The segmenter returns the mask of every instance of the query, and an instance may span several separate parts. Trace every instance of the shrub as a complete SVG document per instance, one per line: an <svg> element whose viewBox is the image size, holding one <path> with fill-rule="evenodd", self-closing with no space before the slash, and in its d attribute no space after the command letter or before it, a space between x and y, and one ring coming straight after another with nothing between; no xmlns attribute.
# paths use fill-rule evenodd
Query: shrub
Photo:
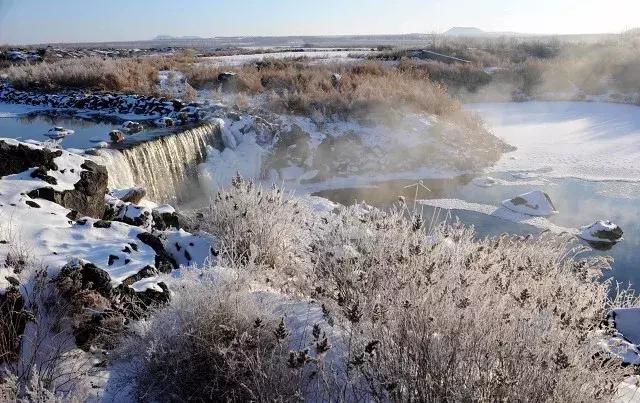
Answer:
<svg viewBox="0 0 640 403"><path fill-rule="evenodd" d="M123 342L116 356L134 363L130 370L122 374L121 382L135 382L135 398L146 401L291 401L301 397L301 388L305 377L289 362L288 331L282 320L271 315L266 307L258 304L247 295L246 291L240 292L233 283L222 282L218 286L198 275L195 280L187 278L172 283L175 294L171 304L141 325L138 332Z"/></svg>
<svg viewBox="0 0 640 403"><path fill-rule="evenodd" d="M361 399L405 401L597 401L610 398L618 385L630 371L622 367L620 361L603 352L597 343L611 331L600 327L605 314L611 307L608 297L610 283L601 281L601 272L609 267L609 260L597 257L579 258L584 249L577 247L569 237L550 234L524 237L507 235L496 238L476 239L473 231L456 222L449 225L425 222L421 215L401 203L394 211L386 212L360 205L342 209L336 213L322 215L311 210L300 210L301 218L289 221L297 202L278 202L278 209L265 208L262 193L247 190L246 185L237 185L224 194L229 212L242 205L230 218L231 226L219 213L209 226L216 229L223 247L231 248L228 241L239 242L237 228L252 228L257 216L273 215L271 226L281 218L279 237L287 240L300 239L288 252L301 257L285 264L266 267L271 286L279 286L278 281L286 281L270 275L281 267L287 267L298 277L296 294L316 297L325 312L347 335L341 364L349 368L344 388L345 395ZM254 281L260 281L267 273L262 270ZM211 216L204 214L200 219L207 222ZM248 261L240 260L238 270Z"/></svg>

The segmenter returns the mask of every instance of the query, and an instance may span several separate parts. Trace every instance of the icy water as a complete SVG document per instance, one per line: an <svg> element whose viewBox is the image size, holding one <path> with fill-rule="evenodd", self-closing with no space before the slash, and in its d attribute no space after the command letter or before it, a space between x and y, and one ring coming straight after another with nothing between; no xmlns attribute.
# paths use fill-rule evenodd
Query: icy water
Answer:
<svg viewBox="0 0 640 403"><path fill-rule="evenodd" d="M30 115L0 117L0 137L6 137L18 139L23 141L30 140L34 140L42 142L52 140L45 135L49 129L55 126L61 126L67 129L73 130L74 134L69 135L62 139L56 141L64 148L74 148L83 149L95 147L97 143L104 141L109 142L109 138L108 134L111 130L119 128L119 125L103 122L98 123L92 120L73 117L56 116L47 114L28 114Z"/></svg>
<svg viewBox="0 0 640 403"><path fill-rule="evenodd" d="M595 250L590 253L614 257L613 269L605 275L640 290L640 158L640 107L625 105L559 102L513 103L468 105L485 120L489 129L509 143L519 147L516 152L507 154L486 174L499 180L497 186L481 187L472 182L472 177L461 177L445 180L422 180L431 191L420 190L418 199L456 199L461 201L497 206L504 200L537 189L547 192L560 213L548 219L554 224L571 229L590 224L597 220L608 219L620 225L624 232L624 240L606 250ZM405 188L420 179L410 181L396 181L380 183L373 187L332 190L315 194L346 205L361 201L383 208L389 208L402 194L410 205L414 202L415 188ZM460 218L464 223L474 226L478 236L494 236L505 232L516 234L540 233L542 229L520 223L508 221L477 212L458 209L444 211L428 206L419 206L428 218L438 213L438 220Z"/></svg>

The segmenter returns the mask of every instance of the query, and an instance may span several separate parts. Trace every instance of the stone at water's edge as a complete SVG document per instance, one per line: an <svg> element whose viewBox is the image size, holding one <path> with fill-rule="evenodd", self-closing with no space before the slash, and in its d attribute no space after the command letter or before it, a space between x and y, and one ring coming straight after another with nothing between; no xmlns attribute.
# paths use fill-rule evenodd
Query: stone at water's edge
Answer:
<svg viewBox="0 0 640 403"><path fill-rule="evenodd" d="M74 190L57 191L50 187L39 188L27 193L32 198L41 198L61 205L69 209L77 211L82 215L97 218L102 218L105 211L104 195L106 194L108 185L108 174L106 168L89 160L86 160L81 166L83 170L80 174L80 179L74 186Z"/></svg>

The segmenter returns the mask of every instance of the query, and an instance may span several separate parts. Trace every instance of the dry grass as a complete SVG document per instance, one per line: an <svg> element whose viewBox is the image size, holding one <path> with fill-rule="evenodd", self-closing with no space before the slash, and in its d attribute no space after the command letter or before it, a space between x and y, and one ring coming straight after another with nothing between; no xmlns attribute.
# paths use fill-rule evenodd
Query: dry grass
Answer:
<svg viewBox="0 0 640 403"><path fill-rule="evenodd" d="M226 70L238 73L232 91L265 96L271 109L277 112L299 114L309 116L318 112L328 116L363 116L372 111L405 109L439 115L447 115L461 110L459 103L447 95L445 87L430 81L427 72L416 70L406 70L389 67L377 62L365 62L354 66L337 64L333 65L310 65L305 62L267 60L256 65L227 69L212 67L197 66L187 72L188 81L197 88L209 87L218 88L223 87L218 81L218 74ZM340 79L336 82L332 78L332 74L340 74Z"/></svg>
<svg viewBox="0 0 640 403"><path fill-rule="evenodd" d="M115 59L86 58L78 59L63 60L52 63L45 62L31 65L13 66L6 70L10 81L15 88L22 89L39 89L49 91L65 89L99 90L133 92L145 94L154 93L158 74L158 68L144 59Z"/></svg>

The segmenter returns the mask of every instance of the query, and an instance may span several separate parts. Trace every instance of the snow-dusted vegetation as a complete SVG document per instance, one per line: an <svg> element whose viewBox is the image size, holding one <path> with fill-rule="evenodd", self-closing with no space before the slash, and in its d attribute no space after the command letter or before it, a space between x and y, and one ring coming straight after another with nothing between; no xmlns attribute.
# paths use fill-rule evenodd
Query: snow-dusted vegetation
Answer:
<svg viewBox="0 0 640 403"><path fill-rule="evenodd" d="M391 45L369 46L373 38L350 38L350 47L251 46L251 38L228 39L250 47L171 47L174 39L159 37L157 49L0 48L0 120L0 163L0 401L87 401L92 402L239 401L515 401L566 402L639 401L640 300L631 284L617 282L619 278L634 280L638 246L639 119L637 32L582 43L568 38L404 36ZM36 115L43 121L31 132L27 123ZM613 189L610 203L602 203L607 186ZM293 39L255 38L258 44ZM480 100L524 102L462 104ZM619 270L609 252L627 264ZM206 39L184 39L202 45Z"/></svg>

